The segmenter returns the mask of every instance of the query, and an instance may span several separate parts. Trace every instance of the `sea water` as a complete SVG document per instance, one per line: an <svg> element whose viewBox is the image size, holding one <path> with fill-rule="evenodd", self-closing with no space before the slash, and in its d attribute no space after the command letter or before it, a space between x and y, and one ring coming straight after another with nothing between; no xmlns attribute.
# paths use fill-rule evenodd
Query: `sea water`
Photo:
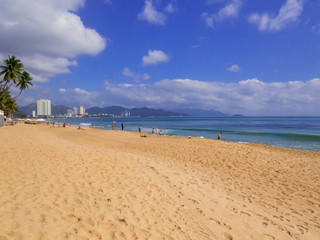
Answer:
<svg viewBox="0 0 320 240"><path fill-rule="evenodd" d="M171 117L161 117L139 118L129 117L131 118L75 118L59 119L61 123L65 122L74 126L80 126L84 127L93 125L94 128L109 130L113 127L111 125L114 120L116 129L121 130L121 123L124 122L124 130L137 132L140 124L143 132L151 133L153 128L162 130L163 135L172 136L182 136L201 137L209 139L217 139L218 132L222 132L220 140L236 142L257 143L296 149L315 151L320 151L320 117L238 117L216 118Z"/></svg>

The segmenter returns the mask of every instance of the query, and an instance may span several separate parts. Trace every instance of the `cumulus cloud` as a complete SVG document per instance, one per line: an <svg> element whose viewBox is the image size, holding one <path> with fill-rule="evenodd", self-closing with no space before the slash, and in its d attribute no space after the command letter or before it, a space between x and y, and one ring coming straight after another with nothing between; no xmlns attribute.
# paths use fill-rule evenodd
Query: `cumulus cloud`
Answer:
<svg viewBox="0 0 320 240"><path fill-rule="evenodd" d="M102 107L114 105L120 105L128 107L146 107L167 109L184 108L200 108L210 110L218 110L229 114L239 113L247 115L276 116L295 115L308 116L314 116L319 115L320 109L320 79L316 78L306 81L272 82L264 82L255 78L232 83L216 82L205 82L197 80L187 79L165 79L153 84L113 84L109 82L105 82L105 87L103 91L88 91L80 88L68 89L61 89L54 95L50 89L45 89L36 87L37 91L31 90L26 92L21 98L21 102L31 101L31 95L35 100L41 98L45 92L45 97L51 96L53 104L64 104L68 103L69 106L84 104L88 107L97 106Z"/></svg>
<svg viewBox="0 0 320 240"><path fill-rule="evenodd" d="M297 21L303 10L303 5L305 1L306 0L287 0L285 4L281 7L277 16L273 17L266 13L261 14L257 13L255 13L249 16L248 20L250 22L258 25L259 30L264 31L278 31L284 28L288 25L292 23Z"/></svg>
<svg viewBox="0 0 320 240"><path fill-rule="evenodd" d="M201 15L203 19L208 27L214 28L215 24L216 23L221 22L229 18L233 18L237 17L239 13L242 6L242 1L240 0L232 0L227 2L230 2L222 8L216 13L212 14L205 12ZM210 3L216 3L216 1L214 2L210 1Z"/></svg>
<svg viewBox="0 0 320 240"><path fill-rule="evenodd" d="M74 58L82 54L95 55L102 51L106 46L106 40L102 37L93 29L85 27L79 16L78 17L75 13L79 8L84 7L84 0L50 0L40 1L32 0L28 1L20 0L3 0L0 10L0 53L5 56L13 54L22 59L28 71L40 77L36 78L46 82L49 78L57 74L66 73L70 72L69 67L78 65Z"/></svg>
<svg viewBox="0 0 320 240"><path fill-rule="evenodd" d="M52 104L57 105L61 104L63 105L67 105L67 107L71 107L81 105L85 105L85 107L96 106L101 105L99 104L105 105L106 103L103 98L104 94L103 92L95 91L88 91L84 89L79 88L69 89L60 88L58 92L58 93L52 95Z"/></svg>
<svg viewBox="0 0 320 240"><path fill-rule="evenodd" d="M213 82L206 82L188 79L166 79L151 85L144 84L134 85L119 85L107 83L106 88L107 95L119 103L126 105L130 104L133 106L146 106L157 108L168 108L167 106L174 108L198 108L219 110L228 113L240 113L248 115L318 115L320 110L319 102L320 100L320 79L316 78L305 82L300 81L278 82L266 83L254 78L233 83Z"/></svg>
<svg viewBox="0 0 320 240"><path fill-rule="evenodd" d="M163 51L159 50L149 50L148 53L148 55L143 56L142 60L142 64L145 65L156 65L161 62L168 62L169 60L169 58Z"/></svg>
<svg viewBox="0 0 320 240"><path fill-rule="evenodd" d="M157 11L153 5L152 0L146 0L142 12L138 15L138 19L147 21L152 24L160 25L164 25L166 21L167 17L162 13L159 11Z"/></svg>
<svg viewBox="0 0 320 240"><path fill-rule="evenodd" d="M229 71L232 72L237 72L241 70L242 69L238 66L240 65L235 64L226 69Z"/></svg>
<svg viewBox="0 0 320 240"><path fill-rule="evenodd" d="M144 81L150 79L150 75L146 73L142 74L138 74L133 72L127 67L125 67L122 72L124 76L131 78L136 82L139 82Z"/></svg>

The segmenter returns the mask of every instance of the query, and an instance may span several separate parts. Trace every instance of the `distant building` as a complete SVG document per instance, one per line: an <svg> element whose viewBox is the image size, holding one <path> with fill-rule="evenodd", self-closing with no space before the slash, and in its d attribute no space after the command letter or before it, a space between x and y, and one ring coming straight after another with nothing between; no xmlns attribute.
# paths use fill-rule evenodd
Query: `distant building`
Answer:
<svg viewBox="0 0 320 240"><path fill-rule="evenodd" d="M83 105L79 105L79 114L81 115L85 115L85 109Z"/></svg>
<svg viewBox="0 0 320 240"><path fill-rule="evenodd" d="M79 108L75 107L73 109L73 114L76 115L78 114L78 109Z"/></svg>
<svg viewBox="0 0 320 240"><path fill-rule="evenodd" d="M125 117L130 117L130 111L125 111L124 114Z"/></svg>
<svg viewBox="0 0 320 240"><path fill-rule="evenodd" d="M36 115L36 111L32 111L32 116L34 119Z"/></svg>
<svg viewBox="0 0 320 240"><path fill-rule="evenodd" d="M72 117L74 114L73 110L69 109L67 109L67 113L66 111L67 117Z"/></svg>
<svg viewBox="0 0 320 240"><path fill-rule="evenodd" d="M46 99L41 99L37 101L37 115L40 116L50 116L51 114L51 101Z"/></svg>

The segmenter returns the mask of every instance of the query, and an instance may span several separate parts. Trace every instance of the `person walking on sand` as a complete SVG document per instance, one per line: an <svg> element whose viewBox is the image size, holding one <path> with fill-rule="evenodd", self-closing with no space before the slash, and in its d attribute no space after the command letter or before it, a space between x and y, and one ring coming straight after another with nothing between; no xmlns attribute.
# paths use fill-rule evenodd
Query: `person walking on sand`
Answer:
<svg viewBox="0 0 320 240"><path fill-rule="evenodd" d="M139 132L141 132L141 125L139 125Z"/></svg>
<svg viewBox="0 0 320 240"><path fill-rule="evenodd" d="M112 130L115 130L115 126L113 121L112 124Z"/></svg>
<svg viewBox="0 0 320 240"><path fill-rule="evenodd" d="M218 135L218 140L220 140L222 132L219 132Z"/></svg>
<svg viewBox="0 0 320 240"><path fill-rule="evenodd" d="M122 121L121 128L122 126L122 132L124 129L124 123Z"/></svg>

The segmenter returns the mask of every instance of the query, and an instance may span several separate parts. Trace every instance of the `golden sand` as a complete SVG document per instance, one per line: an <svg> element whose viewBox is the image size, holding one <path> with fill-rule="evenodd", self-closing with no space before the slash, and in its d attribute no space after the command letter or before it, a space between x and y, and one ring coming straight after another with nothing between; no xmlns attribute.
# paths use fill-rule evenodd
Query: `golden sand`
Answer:
<svg viewBox="0 0 320 240"><path fill-rule="evenodd" d="M250 239L320 239L320 153L295 150L260 145L235 143L205 139L148 135L144 138L140 137L139 133L90 129L80 131L73 127L59 128L51 128L47 126L18 124L0 128L0 240L11 239L43 239L47 240L72 239L235 239L243 240Z"/></svg>

